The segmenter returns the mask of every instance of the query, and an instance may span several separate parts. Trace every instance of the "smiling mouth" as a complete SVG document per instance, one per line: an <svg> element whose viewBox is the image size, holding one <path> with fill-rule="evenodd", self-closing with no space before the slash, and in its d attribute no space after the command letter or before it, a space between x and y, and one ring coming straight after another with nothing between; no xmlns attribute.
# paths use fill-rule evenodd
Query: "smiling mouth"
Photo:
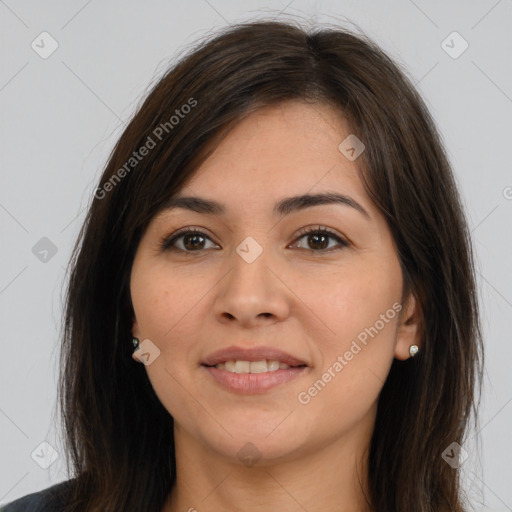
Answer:
<svg viewBox="0 0 512 512"><path fill-rule="evenodd" d="M294 380L300 376L306 374L310 368L305 364L298 364L295 366L291 366L278 360L262 360L257 361L237 360L230 360L212 365L201 364L201 365L210 375L216 383L220 385L225 389L240 394L259 394L268 392L274 388Z"/></svg>
<svg viewBox="0 0 512 512"><path fill-rule="evenodd" d="M286 370L292 368L301 368L307 366L304 364L293 366L289 365L278 360L269 360L263 359L258 361L236 360L230 360L213 365L202 365L211 368L215 368L219 370L224 370L233 373L251 374L260 373L271 372L279 370Z"/></svg>

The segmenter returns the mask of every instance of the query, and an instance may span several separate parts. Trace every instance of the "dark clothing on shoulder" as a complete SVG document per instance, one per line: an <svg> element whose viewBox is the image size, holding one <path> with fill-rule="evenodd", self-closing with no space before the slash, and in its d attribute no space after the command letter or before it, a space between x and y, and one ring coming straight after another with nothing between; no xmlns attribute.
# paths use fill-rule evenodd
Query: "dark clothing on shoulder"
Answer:
<svg viewBox="0 0 512 512"><path fill-rule="evenodd" d="M0 505L0 512L60 512L62 506L61 497L61 492L69 486L72 480L66 480L43 490L26 495L4 505Z"/></svg>

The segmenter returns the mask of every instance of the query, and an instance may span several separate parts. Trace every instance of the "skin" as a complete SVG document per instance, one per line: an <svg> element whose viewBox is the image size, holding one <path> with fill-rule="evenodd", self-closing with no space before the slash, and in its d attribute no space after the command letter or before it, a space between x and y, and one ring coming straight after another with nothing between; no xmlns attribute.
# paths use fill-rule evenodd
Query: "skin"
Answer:
<svg viewBox="0 0 512 512"><path fill-rule="evenodd" d="M403 281L396 248L387 224L366 193L357 171L357 160L349 161L337 147L351 132L345 120L328 105L291 101L259 110L238 123L180 192L215 200L224 204L228 213L223 217L175 209L162 212L153 218L140 243L133 263L130 286L134 310L133 335L142 341L147 338L159 348L161 354L145 368L155 392L174 419L177 480L162 511L331 511L350 512L370 510L363 495L366 484L366 456L375 421L378 397L394 358L407 360L411 344L420 346L418 306L412 295L401 302ZM241 395L220 387L200 365L200 361L215 350L233 345L247 347L273 345L309 363L307 371L296 379L259 394ZM402 304L402 310L381 329L344 367L306 404L298 402L298 394L308 390L349 348L358 335L389 311L394 303ZM349 195L368 211L369 219L352 207L336 204L320 205L279 218L272 213L275 202L288 196L331 191ZM178 229L190 226L201 230L207 238L195 242L183 237L175 241L176 250L161 251L158 243ZM326 226L350 244L342 247L333 237L323 244L299 233L300 228ZM250 235L264 251L250 264L234 250ZM241 461L236 453L250 441L262 458L251 467Z"/></svg>

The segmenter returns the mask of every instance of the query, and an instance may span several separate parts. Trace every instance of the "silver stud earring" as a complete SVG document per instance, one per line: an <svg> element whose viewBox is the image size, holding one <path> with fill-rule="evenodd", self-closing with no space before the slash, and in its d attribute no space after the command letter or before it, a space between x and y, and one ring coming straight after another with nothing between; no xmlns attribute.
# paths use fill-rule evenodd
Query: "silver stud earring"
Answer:
<svg viewBox="0 0 512 512"><path fill-rule="evenodd" d="M419 349L417 345L411 345L410 348L409 353L410 351L410 356L413 357L418 353Z"/></svg>
<svg viewBox="0 0 512 512"><path fill-rule="evenodd" d="M139 343L139 339L134 337L132 337L132 341L134 348L134 350L132 354L132 358L137 361L139 361L138 360L135 354L140 348Z"/></svg>

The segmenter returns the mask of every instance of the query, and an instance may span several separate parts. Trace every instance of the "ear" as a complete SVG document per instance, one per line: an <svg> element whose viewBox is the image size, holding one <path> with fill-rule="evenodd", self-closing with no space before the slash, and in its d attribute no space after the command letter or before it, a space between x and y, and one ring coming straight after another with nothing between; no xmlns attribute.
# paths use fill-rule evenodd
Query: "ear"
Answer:
<svg viewBox="0 0 512 512"><path fill-rule="evenodd" d="M399 316L396 339L395 346L395 358L401 360L405 360L411 357L409 351L411 345L417 345L421 350L422 346L422 334L421 325L422 313L418 302L412 292L404 302L404 306Z"/></svg>
<svg viewBox="0 0 512 512"><path fill-rule="evenodd" d="M138 323L136 319L135 318L135 314L133 317L132 327L131 332L132 332L132 336L139 339L140 341L140 332Z"/></svg>

